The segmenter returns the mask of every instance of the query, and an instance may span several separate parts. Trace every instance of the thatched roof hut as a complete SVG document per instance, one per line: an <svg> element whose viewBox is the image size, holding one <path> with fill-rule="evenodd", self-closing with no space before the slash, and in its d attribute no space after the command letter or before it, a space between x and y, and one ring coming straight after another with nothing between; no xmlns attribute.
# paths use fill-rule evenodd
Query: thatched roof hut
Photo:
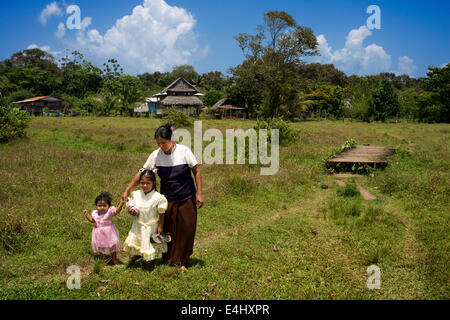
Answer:
<svg viewBox="0 0 450 320"><path fill-rule="evenodd" d="M217 117L221 119L228 118L241 118L245 119L246 117L246 108L240 107L233 105L229 99L229 98L226 97L220 100L209 109L209 112L215 113Z"/></svg>
<svg viewBox="0 0 450 320"><path fill-rule="evenodd" d="M162 93L176 92L187 93L185 92L190 92L194 94L199 92L194 86L187 82L184 78L180 77L173 82L163 90L162 89Z"/></svg>
<svg viewBox="0 0 450 320"><path fill-rule="evenodd" d="M167 96L159 102L165 106L202 106L203 104L201 100L198 97L194 96Z"/></svg>
<svg viewBox="0 0 450 320"><path fill-rule="evenodd" d="M164 109L171 106L175 106L180 107L180 109L189 114L194 113L199 114L199 109L203 104L201 100L198 97L202 95L197 88L189 83L183 78L178 78L158 94L153 96L158 97L156 112L158 114L164 113Z"/></svg>

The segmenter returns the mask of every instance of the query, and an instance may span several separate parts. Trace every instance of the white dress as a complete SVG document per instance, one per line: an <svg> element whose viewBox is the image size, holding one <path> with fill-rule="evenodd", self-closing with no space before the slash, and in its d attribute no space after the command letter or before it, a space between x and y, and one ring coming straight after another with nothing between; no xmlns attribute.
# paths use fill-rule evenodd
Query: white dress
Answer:
<svg viewBox="0 0 450 320"><path fill-rule="evenodd" d="M153 260L160 254L167 252L167 244L165 243L158 244L150 242L150 238L153 233L157 233L157 230L159 222L159 214L164 213L167 209L168 203L166 198L161 194L155 190L152 191L146 194L141 190L132 192L132 197L138 210L139 214L133 217L133 224L125 241L123 247L125 251L132 255L140 255L147 261Z"/></svg>

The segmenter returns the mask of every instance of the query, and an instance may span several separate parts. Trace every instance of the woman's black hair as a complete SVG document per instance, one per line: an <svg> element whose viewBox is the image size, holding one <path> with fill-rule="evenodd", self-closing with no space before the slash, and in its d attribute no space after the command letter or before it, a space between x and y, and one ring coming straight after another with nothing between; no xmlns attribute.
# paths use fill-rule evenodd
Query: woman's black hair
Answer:
<svg viewBox="0 0 450 320"><path fill-rule="evenodd" d="M171 124L166 124L166 125L159 127L155 132L155 139L158 137L160 137L167 140L171 140L173 132Z"/></svg>
<svg viewBox="0 0 450 320"><path fill-rule="evenodd" d="M111 195L107 192L103 192L95 198L95 204L96 206L99 201L104 201L108 203L109 206L111 206L112 199Z"/></svg>
<svg viewBox="0 0 450 320"><path fill-rule="evenodd" d="M153 187L151 191L156 190L157 192L156 185L156 177L155 173L151 170L150 169L146 169L142 171L141 172L139 177L139 181L140 183L141 179L145 177L147 179L151 180L153 184Z"/></svg>

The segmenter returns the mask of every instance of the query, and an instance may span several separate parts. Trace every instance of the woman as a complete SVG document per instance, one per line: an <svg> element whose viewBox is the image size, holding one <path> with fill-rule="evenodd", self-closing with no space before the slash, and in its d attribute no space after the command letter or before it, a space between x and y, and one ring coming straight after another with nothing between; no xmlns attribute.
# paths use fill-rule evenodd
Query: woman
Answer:
<svg viewBox="0 0 450 320"><path fill-rule="evenodd" d="M140 172L146 169L156 170L161 180L161 193L168 199L168 207L165 214L164 231L169 233L172 237L172 242L168 243L168 252L163 254L162 261L167 264L180 266L182 271L186 270L186 265L190 255L193 253L193 247L196 228L197 216L197 205L199 209L203 206L202 186L202 182L197 160L190 149L183 145L172 142L173 127L169 124L158 128L155 133L155 138L159 148L152 152L141 170L135 176L123 194L122 198L125 202L131 191L137 186L139 180ZM195 189L194 182L192 178L191 170L194 176L197 189Z"/></svg>

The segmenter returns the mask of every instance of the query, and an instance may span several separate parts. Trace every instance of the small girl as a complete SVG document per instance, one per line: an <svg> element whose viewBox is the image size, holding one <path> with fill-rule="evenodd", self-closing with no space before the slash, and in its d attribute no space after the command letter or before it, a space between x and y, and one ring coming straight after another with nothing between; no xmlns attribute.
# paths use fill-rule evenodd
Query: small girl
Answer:
<svg viewBox="0 0 450 320"><path fill-rule="evenodd" d="M95 224L92 233L92 248L94 253L99 252L103 260L106 261L106 255L110 254L112 262L115 266L121 263L116 258L116 252L122 250L122 246L120 240L118 230L112 222L112 218L120 213L124 204L121 200L117 209L111 205L112 198L108 192L103 192L95 200L95 205L97 206L97 210L93 210L91 216L86 209L83 212L87 219L91 222Z"/></svg>
<svg viewBox="0 0 450 320"><path fill-rule="evenodd" d="M134 216L131 229L124 243L124 250L130 254L133 255L129 263L132 264L142 257L149 263L161 254L167 252L167 242L169 239L163 235L164 215L168 205L167 199L156 190L156 177L153 171L149 170L143 170L140 174L139 178L140 190L132 192L132 198L127 201L129 213ZM158 243L151 243L152 234L154 239L164 239L167 241L157 241Z"/></svg>

